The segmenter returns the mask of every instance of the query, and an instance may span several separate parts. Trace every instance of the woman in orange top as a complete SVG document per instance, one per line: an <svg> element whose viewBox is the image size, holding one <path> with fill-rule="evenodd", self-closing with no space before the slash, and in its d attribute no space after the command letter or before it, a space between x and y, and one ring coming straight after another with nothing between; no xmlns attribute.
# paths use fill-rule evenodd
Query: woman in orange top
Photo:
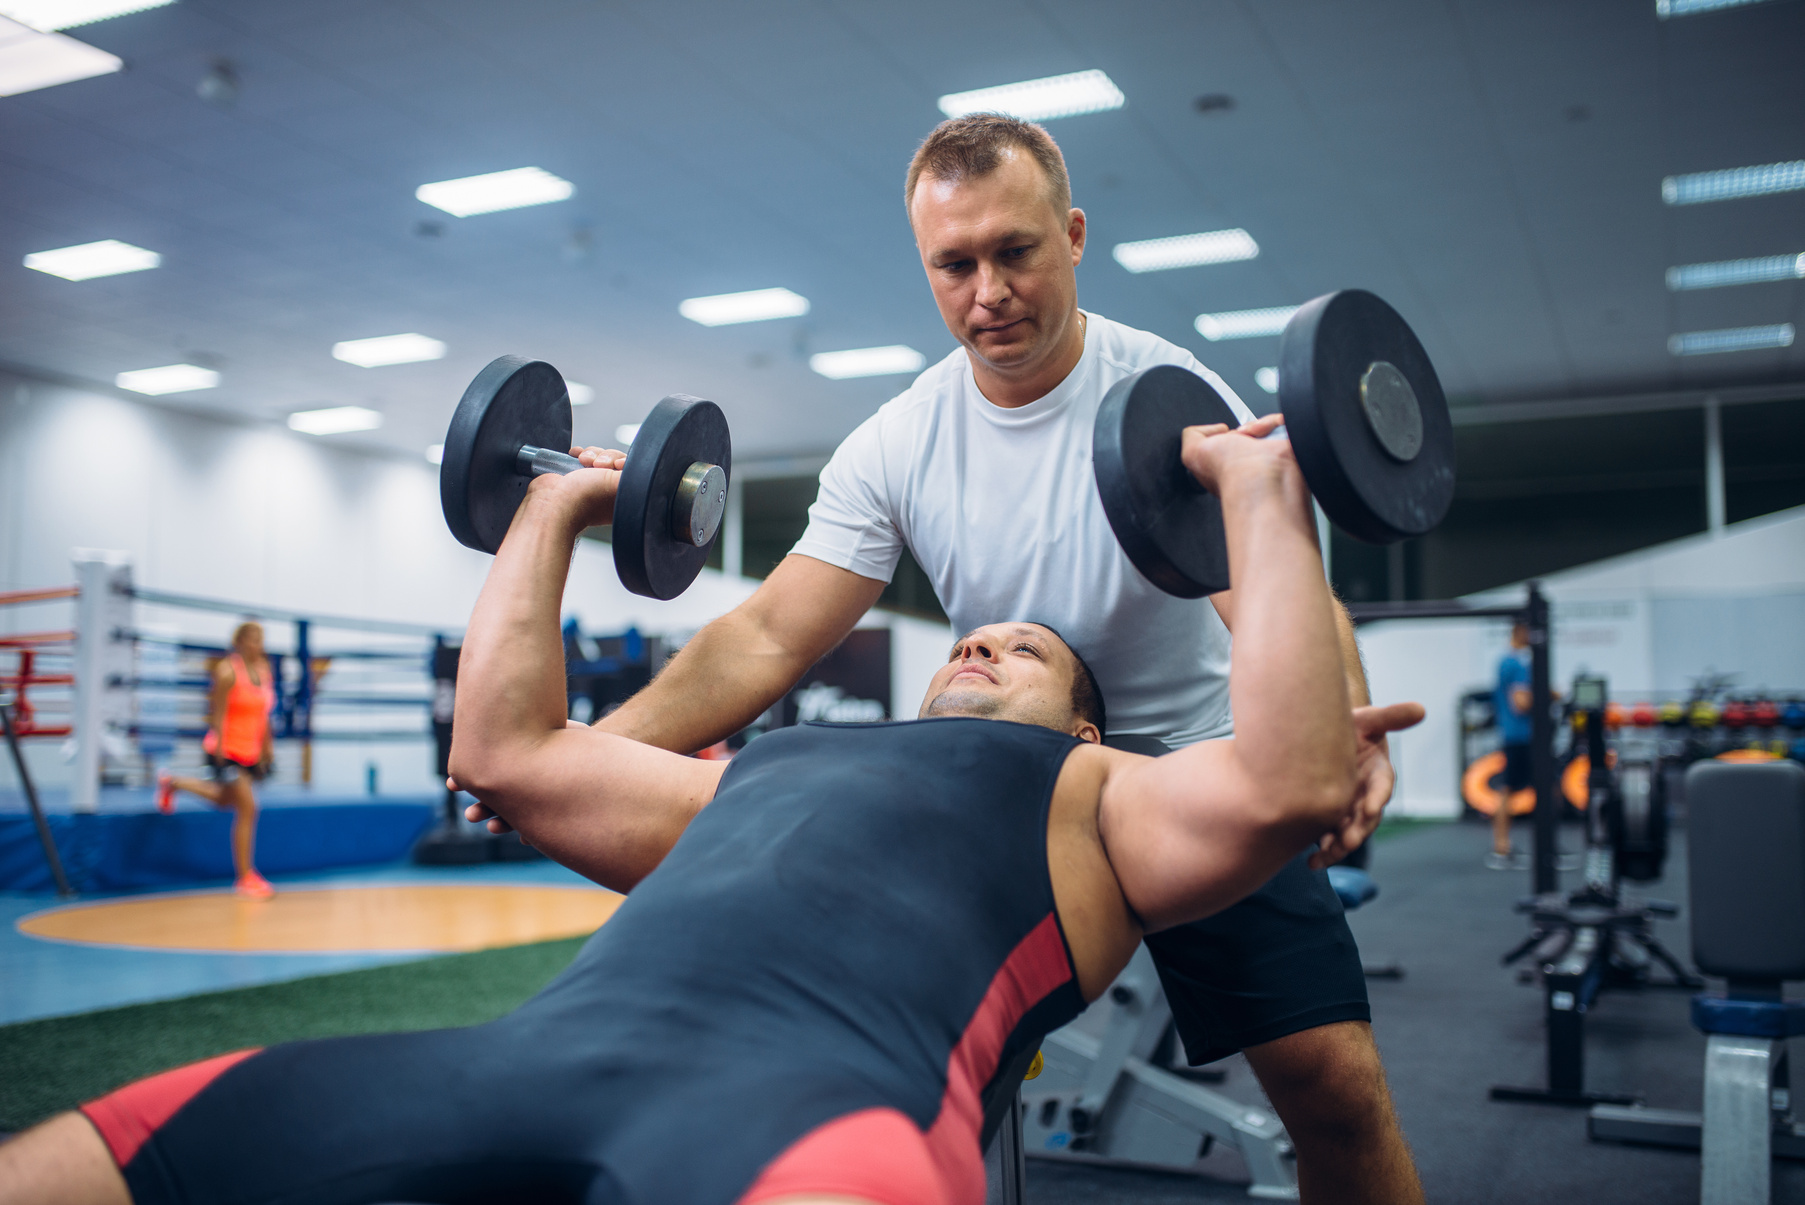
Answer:
<svg viewBox="0 0 1805 1205"><path fill-rule="evenodd" d="M264 651L263 631L259 623L242 623L234 633L231 654L214 665L208 731L202 743L212 770L213 782L159 773L157 803L162 812L173 812L175 791L189 792L219 807L235 809L232 839L237 894L252 898L269 898L275 891L252 866L257 805L251 781L264 779L271 767L273 756L269 717L275 701L272 670Z"/></svg>

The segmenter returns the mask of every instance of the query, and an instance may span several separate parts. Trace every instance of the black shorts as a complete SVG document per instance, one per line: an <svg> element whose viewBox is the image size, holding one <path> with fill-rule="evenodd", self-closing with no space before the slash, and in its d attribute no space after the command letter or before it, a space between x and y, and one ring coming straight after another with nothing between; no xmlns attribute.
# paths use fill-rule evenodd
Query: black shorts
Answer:
<svg viewBox="0 0 1805 1205"><path fill-rule="evenodd" d="M1531 758L1532 747L1529 743L1518 744L1508 743L1502 746L1505 761L1502 783L1505 793L1512 793L1530 787L1532 783Z"/></svg>
<svg viewBox="0 0 1805 1205"><path fill-rule="evenodd" d="M1152 954L1189 1062L1197 1066L1297 1032L1343 1021L1371 1022L1363 965L1343 909L1323 870L1310 870L1306 850L1251 896L1212 917L1147 936L1145 943ZM1105 743L1128 751L1156 756L1170 750L1152 737L1112 735Z"/></svg>
<svg viewBox="0 0 1805 1205"><path fill-rule="evenodd" d="M247 775L254 781L261 781L267 775L263 762L246 763L212 754L207 754L207 761L213 780L222 785L228 785L233 782L242 774Z"/></svg>

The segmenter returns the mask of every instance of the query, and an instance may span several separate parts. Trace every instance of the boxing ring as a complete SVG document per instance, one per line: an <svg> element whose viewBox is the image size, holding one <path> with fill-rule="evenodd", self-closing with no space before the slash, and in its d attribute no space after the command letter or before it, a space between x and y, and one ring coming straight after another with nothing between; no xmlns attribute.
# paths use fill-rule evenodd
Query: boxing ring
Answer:
<svg viewBox="0 0 1805 1205"><path fill-rule="evenodd" d="M271 715L277 771L259 786L258 864L266 873L286 874L389 861L404 856L437 816L444 796L435 774L449 733L449 701L433 678L434 654L459 633L417 624L330 616L138 588L126 561L110 554L82 554L75 559L76 584L0 594L0 614L16 607L34 621L49 608L70 607L69 623L13 623L40 630L0 631L0 700L10 713L23 767L0 751L0 891L43 892L57 887L50 851L58 853L71 887L84 894L185 886L230 878L229 814L189 800L168 817L153 810L155 772L204 775L202 749L213 664L228 652L220 632L242 618L264 623L277 701ZM44 812L41 830L24 786L29 773Z"/></svg>

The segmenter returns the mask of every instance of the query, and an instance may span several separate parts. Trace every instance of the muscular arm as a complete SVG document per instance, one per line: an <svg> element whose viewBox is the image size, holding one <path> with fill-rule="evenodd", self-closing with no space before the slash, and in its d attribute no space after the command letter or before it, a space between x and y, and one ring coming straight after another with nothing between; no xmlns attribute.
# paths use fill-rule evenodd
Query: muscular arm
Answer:
<svg viewBox="0 0 1805 1205"><path fill-rule="evenodd" d="M1305 488L1287 443L1227 435L1207 436L1194 429L1186 433L1186 464L1221 497L1239 603L1229 682L1237 734L1232 741L1204 742L1158 759L1117 761L1102 787L1098 829L1129 906L1153 930L1217 911L1252 891L1323 833L1344 829L1355 796L1357 744L1335 602L1322 573Z"/></svg>
<svg viewBox="0 0 1805 1205"><path fill-rule="evenodd" d="M1356 708L1370 705L1371 700L1368 683L1351 615L1339 597L1330 588L1342 664L1345 672L1350 702ZM1234 630L1234 592L1233 589L1209 596L1224 624L1232 634Z"/></svg>
<svg viewBox="0 0 1805 1205"><path fill-rule="evenodd" d="M515 518L474 609L461 654L451 765L453 778L549 856L606 886L625 891L654 869L690 821L712 796L725 764L683 757L606 732L567 725L564 654L559 623L561 603L575 540L585 525L609 520L618 472L594 467L568 475L537 478Z"/></svg>
<svg viewBox="0 0 1805 1205"><path fill-rule="evenodd" d="M702 629L647 687L595 727L667 750L686 752L704 748L744 728L781 697L825 654L841 641L878 598L885 584L801 554L788 555L748 600Z"/></svg>

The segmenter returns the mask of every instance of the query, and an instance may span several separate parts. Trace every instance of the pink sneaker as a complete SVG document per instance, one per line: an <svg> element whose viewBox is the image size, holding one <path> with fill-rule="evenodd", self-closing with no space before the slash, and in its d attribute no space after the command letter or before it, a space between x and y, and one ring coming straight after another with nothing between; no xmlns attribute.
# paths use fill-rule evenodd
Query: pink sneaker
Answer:
<svg viewBox="0 0 1805 1205"><path fill-rule="evenodd" d="M239 877L235 886L235 893L242 897L254 899L270 899L275 893L273 886L255 871L250 871Z"/></svg>
<svg viewBox="0 0 1805 1205"><path fill-rule="evenodd" d="M156 806L164 815L173 814L174 806L174 789L171 776L165 771L159 771L157 778L156 793Z"/></svg>

